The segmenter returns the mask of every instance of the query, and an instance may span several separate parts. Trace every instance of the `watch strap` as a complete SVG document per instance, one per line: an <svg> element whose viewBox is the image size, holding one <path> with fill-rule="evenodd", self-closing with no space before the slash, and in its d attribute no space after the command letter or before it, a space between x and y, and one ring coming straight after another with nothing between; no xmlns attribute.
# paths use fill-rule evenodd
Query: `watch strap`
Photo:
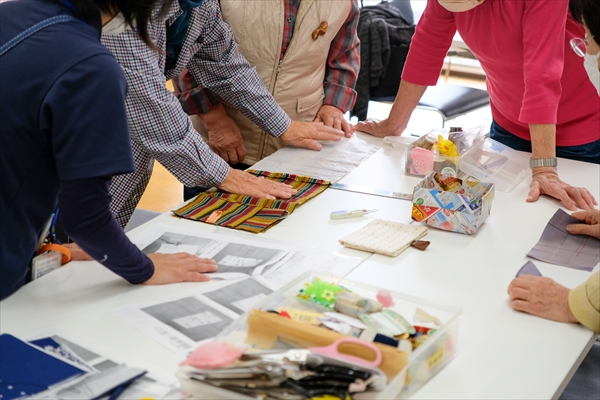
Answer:
<svg viewBox="0 0 600 400"><path fill-rule="evenodd" d="M550 158L536 159L530 158L529 162L530 168L549 167L556 167L557 165L557 158Z"/></svg>

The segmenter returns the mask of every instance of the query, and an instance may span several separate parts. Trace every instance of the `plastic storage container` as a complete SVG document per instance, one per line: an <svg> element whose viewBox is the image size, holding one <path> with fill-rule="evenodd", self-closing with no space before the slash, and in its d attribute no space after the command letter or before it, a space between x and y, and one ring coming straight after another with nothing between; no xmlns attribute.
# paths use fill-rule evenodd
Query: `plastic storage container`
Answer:
<svg viewBox="0 0 600 400"><path fill-rule="evenodd" d="M383 391L359 393L353 396L358 399L389 399L410 396L446 365L456 354L459 322L462 311L456 308L390 291L395 303L392 309L414 324L415 314L417 307L438 318L442 323L431 337L413 351L408 358L408 363L387 385ZM375 299L380 289L341 278L322 275L316 272L307 272L270 295L258 304L256 308L265 311L281 308L291 308L315 311L314 304L296 298L299 291L316 278L342 286L361 296ZM244 395L206 384L198 380L191 379L181 370L178 375L183 390L190 399L252 399ZM249 346L245 343L248 326L248 314L245 314L217 336L216 340L229 342L238 346ZM284 349L291 347L278 341L273 348Z"/></svg>
<svg viewBox="0 0 600 400"><path fill-rule="evenodd" d="M529 173L529 160L527 156L501 143L490 138L485 138L484 140L477 143L463 156L460 159L460 170L463 177L470 176L480 181L494 183L497 190L501 192L511 192Z"/></svg>

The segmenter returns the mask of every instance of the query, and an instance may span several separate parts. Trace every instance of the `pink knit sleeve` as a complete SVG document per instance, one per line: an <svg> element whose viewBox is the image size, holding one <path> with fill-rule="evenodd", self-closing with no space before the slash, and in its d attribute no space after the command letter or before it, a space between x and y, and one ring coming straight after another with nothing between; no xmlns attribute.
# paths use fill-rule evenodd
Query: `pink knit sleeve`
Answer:
<svg viewBox="0 0 600 400"><path fill-rule="evenodd" d="M452 43L452 40L456 31L456 26L453 13L449 12L440 5L437 0L429 0L426 8L418 23L415 34L413 37L406 63L403 70L402 79L414 84L429 86L436 85L442 68L444 59Z"/></svg>
<svg viewBox="0 0 600 400"><path fill-rule="evenodd" d="M565 29L568 10L568 0L526 0L522 24L523 28L524 70L524 79L525 91L519 119L523 123L546 124L557 124L557 110L562 91L561 84L561 77L563 72L565 43Z"/></svg>

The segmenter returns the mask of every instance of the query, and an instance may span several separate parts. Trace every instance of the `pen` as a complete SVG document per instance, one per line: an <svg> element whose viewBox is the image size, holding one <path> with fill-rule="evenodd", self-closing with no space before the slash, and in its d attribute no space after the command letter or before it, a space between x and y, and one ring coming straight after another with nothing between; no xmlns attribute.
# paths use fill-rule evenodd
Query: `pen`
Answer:
<svg viewBox="0 0 600 400"><path fill-rule="evenodd" d="M348 218L361 217L370 213L378 211L377 209L371 209L369 210L364 209L360 210L342 210L334 211L330 213L330 218L333 219L343 219Z"/></svg>

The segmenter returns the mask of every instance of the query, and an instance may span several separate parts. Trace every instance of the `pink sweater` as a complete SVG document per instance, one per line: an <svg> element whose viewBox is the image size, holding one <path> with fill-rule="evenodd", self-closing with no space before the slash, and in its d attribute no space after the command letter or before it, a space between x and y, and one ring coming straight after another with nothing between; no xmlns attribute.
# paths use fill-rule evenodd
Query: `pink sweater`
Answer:
<svg viewBox="0 0 600 400"><path fill-rule="evenodd" d="M431 86L437 83L445 55L457 30L469 48L477 57L486 73L493 117L498 124L520 138L530 140L528 124L557 124L557 146L573 146L589 143L600 139L600 100L583 67L583 60L572 51L569 44L571 37L585 37L585 30L568 16L568 0L489 0L469 11L460 13L449 12L435 0L428 0L427 7L417 27L403 73L402 78L414 84Z"/></svg>

